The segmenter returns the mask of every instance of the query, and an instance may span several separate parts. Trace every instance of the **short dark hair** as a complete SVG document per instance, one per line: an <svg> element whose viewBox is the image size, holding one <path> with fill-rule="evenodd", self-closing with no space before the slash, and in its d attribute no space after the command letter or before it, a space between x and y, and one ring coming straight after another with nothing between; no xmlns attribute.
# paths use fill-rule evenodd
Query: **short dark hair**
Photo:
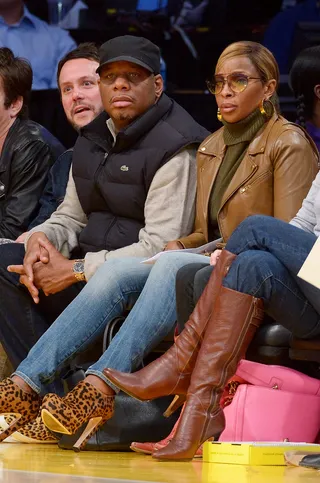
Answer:
<svg viewBox="0 0 320 483"><path fill-rule="evenodd" d="M59 89L59 79L61 71L63 67L68 61L76 59L86 59L95 61L99 63L100 61L99 55L98 48L95 43L91 42L85 42L87 43L82 43L75 49L71 51L63 57L60 61L58 65L57 76L57 82Z"/></svg>
<svg viewBox="0 0 320 483"><path fill-rule="evenodd" d="M28 105L32 86L33 74L31 66L27 60L19 57L15 57L12 51L6 47L2 47L0 50L0 76L2 80L4 95L4 105L6 109L20 96L23 98L23 105L17 117L24 119L28 117Z"/></svg>
<svg viewBox="0 0 320 483"><path fill-rule="evenodd" d="M299 123L305 128L305 122L312 117L314 109L316 97L314 91L314 87L318 84L320 84L320 45L307 48L301 51L295 60L289 74L289 84L297 100L297 118Z"/></svg>

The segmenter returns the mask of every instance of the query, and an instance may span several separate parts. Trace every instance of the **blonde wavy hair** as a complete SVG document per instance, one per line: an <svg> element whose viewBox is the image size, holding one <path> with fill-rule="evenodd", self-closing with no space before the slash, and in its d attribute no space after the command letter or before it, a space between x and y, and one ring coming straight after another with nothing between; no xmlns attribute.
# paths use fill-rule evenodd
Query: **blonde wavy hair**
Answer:
<svg viewBox="0 0 320 483"><path fill-rule="evenodd" d="M248 41L240 41L231 44L223 51L218 60L216 66L215 73L219 72L223 63L227 60L240 56L248 58L256 69L263 83L265 83L272 79L276 79L276 90L278 87L280 74L278 65L272 53L265 47L259 43Z"/></svg>

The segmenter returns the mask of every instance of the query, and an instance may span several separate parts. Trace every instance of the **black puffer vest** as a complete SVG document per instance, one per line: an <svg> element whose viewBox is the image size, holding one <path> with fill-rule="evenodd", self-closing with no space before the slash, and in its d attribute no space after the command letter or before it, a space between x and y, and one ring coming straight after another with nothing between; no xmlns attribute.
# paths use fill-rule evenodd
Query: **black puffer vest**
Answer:
<svg viewBox="0 0 320 483"><path fill-rule="evenodd" d="M150 185L157 170L183 148L191 144L199 145L209 133L201 126L178 104L163 94L157 103L125 129L119 132L114 147L112 137L106 125L107 114L103 113L82 130L74 148L73 175L80 203L88 218L88 223L81 233L79 240L81 255L105 249L110 251L127 246L138 241L139 230L145 226L144 207Z"/></svg>

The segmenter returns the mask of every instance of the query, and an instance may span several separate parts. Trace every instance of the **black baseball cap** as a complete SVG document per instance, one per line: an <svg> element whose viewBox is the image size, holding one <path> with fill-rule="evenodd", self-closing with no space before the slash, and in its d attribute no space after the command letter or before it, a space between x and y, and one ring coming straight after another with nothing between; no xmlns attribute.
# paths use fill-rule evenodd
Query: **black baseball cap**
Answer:
<svg viewBox="0 0 320 483"><path fill-rule="evenodd" d="M154 74L159 74L160 70L160 49L154 44L146 38L127 35L116 37L106 42L101 46L99 51L100 59L100 64L96 72L100 73L102 67L112 62L123 61L127 61L139 65Z"/></svg>

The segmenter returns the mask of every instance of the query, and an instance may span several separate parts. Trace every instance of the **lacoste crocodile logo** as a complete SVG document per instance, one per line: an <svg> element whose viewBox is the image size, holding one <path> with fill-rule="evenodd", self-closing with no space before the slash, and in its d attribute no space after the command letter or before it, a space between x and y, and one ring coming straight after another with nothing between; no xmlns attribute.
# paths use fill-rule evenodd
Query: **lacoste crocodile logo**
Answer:
<svg viewBox="0 0 320 483"><path fill-rule="evenodd" d="M124 165L122 165L120 169L122 170L120 171L129 171L129 170L128 166Z"/></svg>

